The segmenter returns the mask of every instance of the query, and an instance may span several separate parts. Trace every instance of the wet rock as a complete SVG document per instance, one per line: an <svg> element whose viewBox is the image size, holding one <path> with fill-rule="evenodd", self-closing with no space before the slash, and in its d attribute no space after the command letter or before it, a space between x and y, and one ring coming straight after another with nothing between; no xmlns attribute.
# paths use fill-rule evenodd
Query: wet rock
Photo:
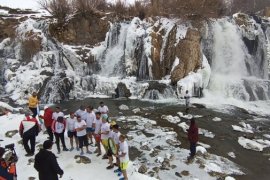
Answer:
<svg viewBox="0 0 270 180"><path fill-rule="evenodd" d="M37 178L33 177L29 177L28 180L35 180Z"/></svg>
<svg viewBox="0 0 270 180"><path fill-rule="evenodd" d="M158 167L154 167L151 169L157 173L159 172L160 168Z"/></svg>
<svg viewBox="0 0 270 180"><path fill-rule="evenodd" d="M126 97L127 98L131 96L132 95L130 91L126 86L127 85L121 82L117 85L117 86L116 90L115 88L116 98L122 97Z"/></svg>
<svg viewBox="0 0 270 180"><path fill-rule="evenodd" d="M174 169L178 166L175 165L171 165L171 168Z"/></svg>
<svg viewBox="0 0 270 180"><path fill-rule="evenodd" d="M78 160L75 162L80 164L81 163L86 164L90 164L91 163L91 159L85 156L75 155L74 159Z"/></svg>
<svg viewBox="0 0 270 180"><path fill-rule="evenodd" d="M7 131L5 134L5 136L11 138L16 134L18 133L18 130L10 130L12 131Z"/></svg>
<svg viewBox="0 0 270 180"><path fill-rule="evenodd" d="M26 165L32 165L30 164L35 162L34 158L30 158L29 160L28 158L28 164Z"/></svg>
<svg viewBox="0 0 270 180"><path fill-rule="evenodd" d="M136 114L140 112L141 111L140 108L136 108L132 110L134 114L135 113Z"/></svg>
<svg viewBox="0 0 270 180"><path fill-rule="evenodd" d="M153 171L149 171L148 174L150 177L154 177L155 176L155 172Z"/></svg>
<svg viewBox="0 0 270 180"><path fill-rule="evenodd" d="M159 145L155 147L155 149L160 150L164 150L164 148Z"/></svg>
<svg viewBox="0 0 270 180"><path fill-rule="evenodd" d="M150 148L146 145L144 145L139 148L142 150L150 151L152 149Z"/></svg>
<svg viewBox="0 0 270 180"><path fill-rule="evenodd" d="M136 134L139 136L143 134L141 131L137 131Z"/></svg>
<svg viewBox="0 0 270 180"><path fill-rule="evenodd" d="M23 140L22 139L17 142L17 143L22 145L23 144Z"/></svg>
<svg viewBox="0 0 270 180"><path fill-rule="evenodd" d="M129 110L129 107L126 105L123 104L119 106L120 111L121 110L125 110L123 111Z"/></svg>
<svg viewBox="0 0 270 180"><path fill-rule="evenodd" d="M151 157L155 157L158 156L160 151L156 149L155 149L149 154Z"/></svg>
<svg viewBox="0 0 270 180"><path fill-rule="evenodd" d="M169 170L170 168L170 160L168 158L164 158L164 160L161 165L161 168L159 169L165 170Z"/></svg>
<svg viewBox="0 0 270 180"><path fill-rule="evenodd" d="M206 107L206 106L202 104L193 103L191 104L197 108L201 109L205 109Z"/></svg>
<svg viewBox="0 0 270 180"><path fill-rule="evenodd" d="M190 175L189 171L184 170L184 171L181 172L181 175L185 176L189 176Z"/></svg>
<svg viewBox="0 0 270 180"><path fill-rule="evenodd" d="M134 137L130 135L127 135L127 140L130 141L134 139Z"/></svg>
<svg viewBox="0 0 270 180"><path fill-rule="evenodd" d="M138 170L139 173L144 174L148 171L148 169L145 164L142 164Z"/></svg>
<svg viewBox="0 0 270 180"><path fill-rule="evenodd" d="M152 129L152 124L150 123L145 123L144 126L145 129Z"/></svg>

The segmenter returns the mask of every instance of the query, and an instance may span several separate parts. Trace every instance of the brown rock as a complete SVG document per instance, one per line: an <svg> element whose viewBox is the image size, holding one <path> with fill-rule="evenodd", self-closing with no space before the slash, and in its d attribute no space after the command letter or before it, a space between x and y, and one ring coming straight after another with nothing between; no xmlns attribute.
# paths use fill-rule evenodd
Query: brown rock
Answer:
<svg viewBox="0 0 270 180"><path fill-rule="evenodd" d="M184 171L181 172L181 175L185 176L189 176L190 175L189 171L184 170Z"/></svg>
<svg viewBox="0 0 270 180"><path fill-rule="evenodd" d="M0 42L4 39L9 37L10 38L14 38L16 33L15 29L18 24L19 24L19 20L15 18L7 18L5 19L0 17Z"/></svg>
<svg viewBox="0 0 270 180"><path fill-rule="evenodd" d="M270 17L270 7L266 7L264 11L264 16Z"/></svg>
<svg viewBox="0 0 270 180"><path fill-rule="evenodd" d="M199 31L192 29L188 29L185 39L181 40L179 44L177 45L176 50L176 55L181 61L181 62L174 70L171 75L172 83L172 84L176 84L177 82L178 81L187 75L189 74L187 73L197 70L200 66L201 68L201 62L202 56L200 44L201 35L200 35Z"/></svg>
<svg viewBox="0 0 270 180"><path fill-rule="evenodd" d="M7 131L5 134L5 136L11 138L16 134L18 133L18 130L10 130L12 131Z"/></svg>

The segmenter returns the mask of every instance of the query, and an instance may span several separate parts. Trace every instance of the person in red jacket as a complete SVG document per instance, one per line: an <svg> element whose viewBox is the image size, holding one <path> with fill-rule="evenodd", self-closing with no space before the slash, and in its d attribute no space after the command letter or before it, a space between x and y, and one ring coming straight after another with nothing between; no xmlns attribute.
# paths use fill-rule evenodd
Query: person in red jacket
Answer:
<svg viewBox="0 0 270 180"><path fill-rule="evenodd" d="M19 129L20 136L22 137L23 141L24 149L25 149L27 153L26 156L30 156L34 155L35 149L35 145L36 137L38 134L40 130L40 128L37 120L35 119L37 118L31 118L29 113L25 113L25 119L21 121ZM28 142L30 141L31 148L29 147Z"/></svg>
<svg viewBox="0 0 270 180"><path fill-rule="evenodd" d="M49 136L48 139L52 141L53 143L54 135L53 137L52 126L53 121L52 114L53 116L53 111L50 107L46 106L44 106L44 113L43 117L42 115L38 116L43 119L44 119L44 123L46 128L46 130Z"/></svg>
<svg viewBox="0 0 270 180"><path fill-rule="evenodd" d="M54 120L52 124L52 130L55 136L56 142L58 153L59 155L60 151L60 143L59 141L60 139L63 147L63 151L68 151L68 150L65 144L64 134L66 127L66 122L64 118L65 117L59 116L56 121Z"/></svg>
<svg viewBox="0 0 270 180"><path fill-rule="evenodd" d="M189 129L187 130L188 132L188 139L190 143L190 157L188 158L192 159L195 156L196 152L196 145L198 141L198 128L195 123L195 119L193 118L192 117Z"/></svg>

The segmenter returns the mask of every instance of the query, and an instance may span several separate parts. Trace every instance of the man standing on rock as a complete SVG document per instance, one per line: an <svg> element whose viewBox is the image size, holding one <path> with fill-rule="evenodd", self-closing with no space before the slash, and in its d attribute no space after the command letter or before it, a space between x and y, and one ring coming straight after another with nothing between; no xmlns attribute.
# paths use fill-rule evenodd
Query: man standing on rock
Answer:
<svg viewBox="0 0 270 180"><path fill-rule="evenodd" d="M186 90L186 93L184 97L185 99L186 111L187 115L189 113L190 99L191 98L189 94L189 92L190 91Z"/></svg>
<svg viewBox="0 0 270 180"><path fill-rule="evenodd" d="M198 141L198 128L195 123L195 119L193 117L191 120L189 129L187 130L188 132L188 139L190 143L190 154L189 159L193 159L196 153L196 145Z"/></svg>
<svg viewBox="0 0 270 180"><path fill-rule="evenodd" d="M19 129L19 133L23 140L23 144L24 148L25 149L27 153L26 156L30 156L34 155L35 149L36 136L37 136L40 130L39 124L35 118L31 118L29 113L25 113L25 119L21 121ZM30 141L31 148L29 147L28 142Z"/></svg>
<svg viewBox="0 0 270 180"><path fill-rule="evenodd" d="M53 136L54 138L52 130L53 116L52 118L53 114L53 110L50 107L46 106L44 106L44 113L43 117L42 115L38 116L43 119L44 119L44 123L46 128L47 134L48 132L49 138L52 142L53 140Z"/></svg>
<svg viewBox="0 0 270 180"><path fill-rule="evenodd" d="M29 109L31 110L33 114L33 115L31 116L35 118L38 112L37 111L38 102L37 93L35 92L33 92L32 96L29 97L28 104Z"/></svg>
<svg viewBox="0 0 270 180"><path fill-rule="evenodd" d="M58 175L60 175L60 179L63 175L63 171L59 166L56 157L51 151L53 144L53 142L49 140L46 140L43 144L43 149L40 149L39 153L35 156L34 168L38 171L39 175L39 180L58 180Z"/></svg>

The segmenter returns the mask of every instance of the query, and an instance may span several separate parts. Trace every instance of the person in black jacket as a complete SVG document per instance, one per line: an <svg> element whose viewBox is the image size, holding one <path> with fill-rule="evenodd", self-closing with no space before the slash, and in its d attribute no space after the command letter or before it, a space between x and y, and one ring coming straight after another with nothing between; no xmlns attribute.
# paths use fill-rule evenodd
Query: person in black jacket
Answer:
<svg viewBox="0 0 270 180"><path fill-rule="evenodd" d="M39 180L58 180L58 175L60 175L60 179L63 175L64 171L60 168L56 159L56 156L50 151L52 148L53 142L49 140L46 140L43 144L43 149L40 150L35 157L35 159L34 168L38 171L39 175Z"/></svg>

